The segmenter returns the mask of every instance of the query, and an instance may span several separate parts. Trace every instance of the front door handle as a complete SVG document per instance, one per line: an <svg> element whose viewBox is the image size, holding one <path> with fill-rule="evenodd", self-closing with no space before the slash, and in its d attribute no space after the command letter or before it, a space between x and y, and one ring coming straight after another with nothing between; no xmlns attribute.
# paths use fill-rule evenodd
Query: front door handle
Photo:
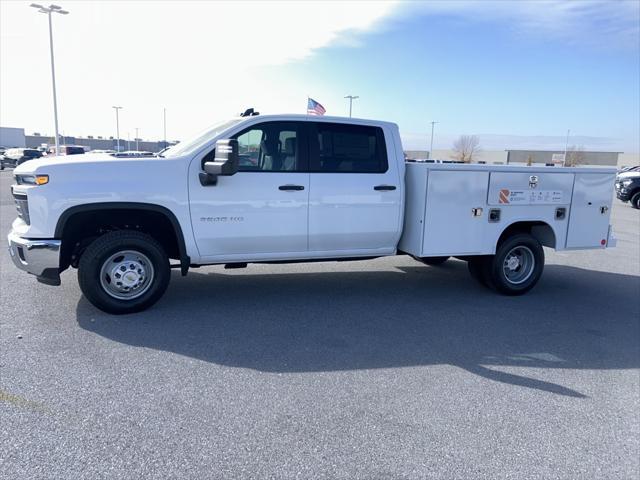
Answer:
<svg viewBox="0 0 640 480"><path fill-rule="evenodd" d="M372 187L377 191L391 191L396 190L396 186L392 185L380 185Z"/></svg>
<svg viewBox="0 0 640 480"><path fill-rule="evenodd" d="M282 191L299 191L304 190L304 186L300 185L282 185L277 188Z"/></svg>

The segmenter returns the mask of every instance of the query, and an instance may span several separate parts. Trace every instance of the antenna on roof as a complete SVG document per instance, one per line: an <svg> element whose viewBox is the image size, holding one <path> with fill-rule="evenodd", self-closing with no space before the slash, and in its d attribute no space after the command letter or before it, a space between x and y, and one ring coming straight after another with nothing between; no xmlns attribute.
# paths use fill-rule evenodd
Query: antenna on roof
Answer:
<svg viewBox="0 0 640 480"><path fill-rule="evenodd" d="M240 117L244 117L253 116L259 115L259 112L255 112L254 109L255 108L249 108L244 111L244 112L240 114Z"/></svg>

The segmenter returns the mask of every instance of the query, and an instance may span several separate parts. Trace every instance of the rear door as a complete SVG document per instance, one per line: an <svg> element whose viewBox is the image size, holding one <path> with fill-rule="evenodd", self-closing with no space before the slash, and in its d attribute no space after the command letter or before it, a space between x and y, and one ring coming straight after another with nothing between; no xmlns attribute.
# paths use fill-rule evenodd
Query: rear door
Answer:
<svg viewBox="0 0 640 480"><path fill-rule="evenodd" d="M400 230L402 199L401 179L392 142L385 139L385 133L381 127L321 122L311 122L309 126L310 160L309 235L309 252L325 252L330 255L359 255L389 253L395 250Z"/></svg>

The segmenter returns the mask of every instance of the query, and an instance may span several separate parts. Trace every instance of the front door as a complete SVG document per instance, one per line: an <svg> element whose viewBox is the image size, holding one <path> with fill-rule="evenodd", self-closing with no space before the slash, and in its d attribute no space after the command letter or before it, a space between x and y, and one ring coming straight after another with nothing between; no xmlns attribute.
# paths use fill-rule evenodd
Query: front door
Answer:
<svg viewBox="0 0 640 480"><path fill-rule="evenodd" d="M239 142L240 170L232 176L219 176L217 186L202 186L199 181L200 165L192 165L190 175L190 203L192 224L200 256L224 259L258 259L261 255L290 254L307 251L307 235L309 175L306 163L308 155L302 124L298 122L267 122L254 125L234 136Z"/></svg>

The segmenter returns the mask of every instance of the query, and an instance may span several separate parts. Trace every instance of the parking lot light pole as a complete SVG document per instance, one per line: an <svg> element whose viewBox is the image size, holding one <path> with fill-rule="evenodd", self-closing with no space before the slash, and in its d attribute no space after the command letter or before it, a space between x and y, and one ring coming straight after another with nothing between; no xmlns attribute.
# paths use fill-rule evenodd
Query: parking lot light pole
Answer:
<svg viewBox="0 0 640 480"><path fill-rule="evenodd" d="M570 129L567 130L566 139L564 152L563 163L563 167L566 166L566 160L568 148L569 139L570 133Z"/></svg>
<svg viewBox="0 0 640 480"><path fill-rule="evenodd" d="M166 108L163 108L163 148L167 148L167 144L166 127Z"/></svg>
<svg viewBox="0 0 640 480"><path fill-rule="evenodd" d="M64 10L59 6L53 4L48 7L45 7L39 4L32 3L30 6L37 9L39 13L43 13L48 15L49 34L50 46L50 55L51 65L52 81L54 116L55 140L55 147L56 155L59 155L59 142L58 125L57 102L55 74L54 61L54 52L52 30L52 18L51 14L54 13L65 15L69 13L68 11Z"/></svg>
<svg viewBox="0 0 640 480"><path fill-rule="evenodd" d="M428 154L428 158L431 159L433 158L433 153L432 155L433 148L434 128L435 124L439 122L433 121L431 123L431 133L430 148Z"/></svg>
<svg viewBox="0 0 640 480"><path fill-rule="evenodd" d="M120 152L120 146L119 125L119 110L123 108L124 107L118 106L112 106L113 109L115 109L116 115L116 133L117 139L116 137L117 143L117 151Z"/></svg>
<svg viewBox="0 0 640 480"><path fill-rule="evenodd" d="M354 99L358 99L359 97L360 96L347 95L343 98L348 98L349 100L349 116L351 119L352 115L352 103Z"/></svg>

